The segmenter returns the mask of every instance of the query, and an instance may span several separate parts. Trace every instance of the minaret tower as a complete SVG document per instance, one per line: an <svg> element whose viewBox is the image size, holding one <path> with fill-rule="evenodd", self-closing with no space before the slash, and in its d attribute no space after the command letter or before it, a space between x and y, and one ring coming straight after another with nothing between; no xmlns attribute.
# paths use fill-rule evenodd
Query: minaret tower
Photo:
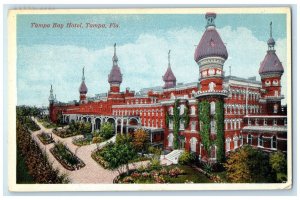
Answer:
<svg viewBox="0 0 300 200"><path fill-rule="evenodd" d="M116 54L116 42L114 45L114 55L112 59L113 63L113 65L109 75L108 76L108 81L110 85L110 91L108 91L112 94L115 93L119 93L120 91L120 85L122 82L122 75L120 69L118 65L118 58Z"/></svg>
<svg viewBox="0 0 300 200"><path fill-rule="evenodd" d="M49 116L51 121L55 120L54 119L54 106L55 98L54 98L52 85L51 83L50 94L48 99L49 101Z"/></svg>
<svg viewBox="0 0 300 200"><path fill-rule="evenodd" d="M285 98L281 94L281 77L284 71L282 64L276 54L275 47L274 49L275 43L275 41L272 36L272 21L270 24L270 37L268 41L267 42L268 48L267 53L264 59L260 64L259 73L261 77L262 86L262 90L263 92L262 97L260 101L265 104L265 105L262 112L266 114L280 114L281 108L281 99Z"/></svg>
<svg viewBox="0 0 300 200"><path fill-rule="evenodd" d="M199 86L198 91L193 95L199 100L200 126L201 143L204 145L204 152L200 152L202 156L206 156L211 161L223 162L225 158L224 141L224 102L223 98L227 96L227 91L223 87L223 66L228 57L227 49L216 29L215 23L216 13L206 13L205 17L207 21L206 29L195 51L194 58L199 67Z"/></svg>
<svg viewBox="0 0 300 200"><path fill-rule="evenodd" d="M166 72L162 78L165 83L164 87L163 88L165 89L172 88L176 86L176 77L175 77L173 72L172 71L170 61L170 54L171 50L169 50L168 55L168 67Z"/></svg>
<svg viewBox="0 0 300 200"><path fill-rule="evenodd" d="M80 98L80 104L88 103L87 102L86 95L88 91L87 87L85 83L84 67L83 66L82 73L82 80L81 84L79 88Z"/></svg>

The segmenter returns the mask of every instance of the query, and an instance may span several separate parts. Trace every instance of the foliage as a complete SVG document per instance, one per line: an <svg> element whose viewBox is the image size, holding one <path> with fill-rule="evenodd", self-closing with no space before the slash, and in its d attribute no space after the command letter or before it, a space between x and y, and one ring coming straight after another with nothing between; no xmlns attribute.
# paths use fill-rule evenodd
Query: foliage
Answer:
<svg viewBox="0 0 300 200"><path fill-rule="evenodd" d="M224 105L223 101L220 100L216 102L216 107L215 112L216 110L215 116L216 126L217 140L216 138L217 154L217 161L221 163L225 162L225 158L224 139Z"/></svg>
<svg viewBox="0 0 300 200"><path fill-rule="evenodd" d="M131 170L129 174L122 174L115 179L115 183L211 183L212 181L210 180L204 175L195 170L191 167L187 166L177 166L172 165L164 167L158 170L156 169L152 169L150 165L146 167L142 165L136 170Z"/></svg>
<svg viewBox="0 0 300 200"><path fill-rule="evenodd" d="M178 162L180 163L178 164L184 165L188 164L190 161L190 153L186 151L184 151L179 158Z"/></svg>
<svg viewBox="0 0 300 200"><path fill-rule="evenodd" d="M276 173L286 173L287 169L287 163L285 154L280 151L276 152L275 152L270 155L269 161L272 168Z"/></svg>
<svg viewBox="0 0 300 200"><path fill-rule="evenodd" d="M26 106L22 105L24 106L18 106L16 107L16 111L17 117L26 117L24 116L31 117L29 116L38 117L42 117L43 115L42 109L34 106L35 107L30 106Z"/></svg>
<svg viewBox="0 0 300 200"><path fill-rule="evenodd" d="M53 129L53 133L59 136L59 137L64 138L70 137L82 134L85 136L89 135L91 133L92 127L91 123L89 122L74 122L73 119L69 125L69 128L65 129L56 129L58 128Z"/></svg>
<svg viewBox="0 0 300 200"><path fill-rule="evenodd" d="M153 154L158 157L161 155L161 149L151 146L149 146L148 149L148 153Z"/></svg>
<svg viewBox="0 0 300 200"><path fill-rule="evenodd" d="M259 183L274 182L275 176L270 167L269 162L268 155L262 152L261 150L255 149L249 146L244 146L235 152L231 152L228 159L224 166L225 166L227 172L227 176L230 181L236 183Z"/></svg>
<svg viewBox="0 0 300 200"><path fill-rule="evenodd" d="M277 175L277 181L279 182L283 182L287 180L287 162L285 154L280 151L276 152L275 152L270 155L269 162L273 171L275 171Z"/></svg>
<svg viewBox="0 0 300 200"><path fill-rule="evenodd" d="M111 138L114 134L114 129L113 124L109 122L106 122L102 124L100 130L100 136L106 139L107 139Z"/></svg>
<svg viewBox="0 0 300 200"><path fill-rule="evenodd" d="M118 134L116 138L116 144L120 145L129 143L131 144L133 139L131 135L127 134Z"/></svg>
<svg viewBox="0 0 300 200"><path fill-rule="evenodd" d="M50 149L50 151L53 155L63 166L64 167L69 170L74 170L79 169L85 166L85 164L74 154L69 150L67 146L60 142L56 143L55 143L53 148Z"/></svg>
<svg viewBox="0 0 300 200"><path fill-rule="evenodd" d="M174 149L178 149L179 147L179 135L180 119L180 115L179 117L180 111L178 107L179 101L178 99L176 100L175 101L173 112L174 116L173 114L173 136L174 134L173 147Z"/></svg>
<svg viewBox="0 0 300 200"><path fill-rule="evenodd" d="M91 144L92 139L91 138L83 137L76 137L78 138L73 138L72 141L73 144L77 146L83 146Z"/></svg>
<svg viewBox="0 0 300 200"><path fill-rule="evenodd" d="M44 145L49 144L54 142L54 141L52 137L53 136L48 133L43 132L37 135L39 139Z"/></svg>
<svg viewBox="0 0 300 200"><path fill-rule="evenodd" d="M166 114L165 119L166 117L165 121L166 127L169 127L169 124L170 116L168 112L166 112Z"/></svg>
<svg viewBox="0 0 300 200"><path fill-rule="evenodd" d="M199 131L201 136L203 146L206 151L209 151L210 145L211 147L210 137L209 139L210 133L209 131L210 127L210 105L208 101L204 100L204 101L199 102L198 106L198 110L199 124L201 124L201 130Z"/></svg>
<svg viewBox="0 0 300 200"><path fill-rule="evenodd" d="M121 134L117 136L115 145L114 143L110 143L104 148L100 151L100 155L107 164L107 168L111 170L118 170L120 174L124 169L123 167L126 167L127 171L129 170L129 165L130 161L136 158L137 158L137 153L135 150L131 140L132 140L130 136L125 136Z"/></svg>
<svg viewBox="0 0 300 200"><path fill-rule="evenodd" d="M162 168L161 164L160 163L160 159L156 157L154 157L151 159L150 166L152 170L158 170Z"/></svg>
<svg viewBox="0 0 300 200"><path fill-rule="evenodd" d="M189 116L188 112L188 108L187 107L184 109L184 113L182 117L182 118L184 121L184 127L187 128L189 124L190 119Z"/></svg>
<svg viewBox="0 0 300 200"><path fill-rule="evenodd" d="M39 183L44 183L48 184L53 183L68 183L69 181L65 174L59 176L59 170L53 168L52 164L49 163L46 153L41 151L35 140L31 136L31 135L26 127L17 119L17 131L16 129L17 137L17 183L32 183L30 182Z"/></svg>
<svg viewBox="0 0 300 200"><path fill-rule="evenodd" d="M211 163L204 163L203 168L206 173L211 173L212 171L212 167Z"/></svg>
<svg viewBox="0 0 300 200"><path fill-rule="evenodd" d="M148 136L148 132L147 134L146 130L140 128L138 129L134 132L133 139L133 144L135 149L139 152L144 152L147 148L148 144L149 146Z"/></svg>
<svg viewBox="0 0 300 200"><path fill-rule="evenodd" d="M104 141L105 140L101 137L100 136L96 137L94 137L93 136L92 143L100 143Z"/></svg>

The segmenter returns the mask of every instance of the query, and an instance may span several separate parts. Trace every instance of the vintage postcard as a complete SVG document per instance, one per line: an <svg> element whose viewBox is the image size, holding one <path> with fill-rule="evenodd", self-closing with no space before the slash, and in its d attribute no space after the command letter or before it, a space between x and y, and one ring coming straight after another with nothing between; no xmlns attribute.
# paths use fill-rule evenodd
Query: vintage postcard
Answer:
<svg viewBox="0 0 300 200"><path fill-rule="evenodd" d="M9 24L9 69L9 184L10 191L99 191L192 190L253 190L288 189L292 188L291 75L291 13L288 7L258 8L119 9L9 10Z"/></svg>

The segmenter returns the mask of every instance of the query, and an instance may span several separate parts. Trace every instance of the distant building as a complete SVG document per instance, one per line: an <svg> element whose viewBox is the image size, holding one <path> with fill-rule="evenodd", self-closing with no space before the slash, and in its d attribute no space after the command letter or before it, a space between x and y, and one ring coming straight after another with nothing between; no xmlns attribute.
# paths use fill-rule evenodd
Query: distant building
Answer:
<svg viewBox="0 0 300 200"><path fill-rule="evenodd" d="M223 66L228 57L228 52L215 26L216 13L207 13L205 17L207 21L206 29L195 51L194 58L199 67L199 82L183 84L178 84L171 67L170 50L168 56L168 64L166 72L162 78L165 83L163 86L142 89L136 93L128 88L124 91L119 91L123 79L116 51L116 43L114 46L113 65L108 78L110 88L108 93L97 95L91 99L86 97L88 90L85 83L84 68L82 75L82 80L79 90L79 103L69 104L55 103L52 86L51 87L49 100L50 104L50 114L52 122L57 120L57 113L62 113L64 122L77 121L90 121L94 130L100 129L102 123L109 121L114 124L116 133L129 133L140 127L148 130L151 143L166 150L181 149L196 153L200 159L211 162L222 161L227 152L233 151L243 145L248 144L269 152L279 150L286 152L287 138L287 120L286 109L281 105L281 101L284 97L281 93L281 77L284 71L281 63L275 52L275 43L270 30L270 38L267 43L268 47L267 53L259 69L261 80L257 81L255 77L245 78L224 75ZM196 72L194 69L187 69L187 73Z"/></svg>

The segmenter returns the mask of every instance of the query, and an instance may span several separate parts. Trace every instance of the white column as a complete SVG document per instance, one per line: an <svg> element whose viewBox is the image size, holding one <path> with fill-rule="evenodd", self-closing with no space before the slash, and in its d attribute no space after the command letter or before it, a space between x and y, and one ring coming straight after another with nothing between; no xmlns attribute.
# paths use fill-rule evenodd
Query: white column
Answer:
<svg viewBox="0 0 300 200"><path fill-rule="evenodd" d="M123 125L124 121L123 123L123 117L121 120L121 134L123 134Z"/></svg>

